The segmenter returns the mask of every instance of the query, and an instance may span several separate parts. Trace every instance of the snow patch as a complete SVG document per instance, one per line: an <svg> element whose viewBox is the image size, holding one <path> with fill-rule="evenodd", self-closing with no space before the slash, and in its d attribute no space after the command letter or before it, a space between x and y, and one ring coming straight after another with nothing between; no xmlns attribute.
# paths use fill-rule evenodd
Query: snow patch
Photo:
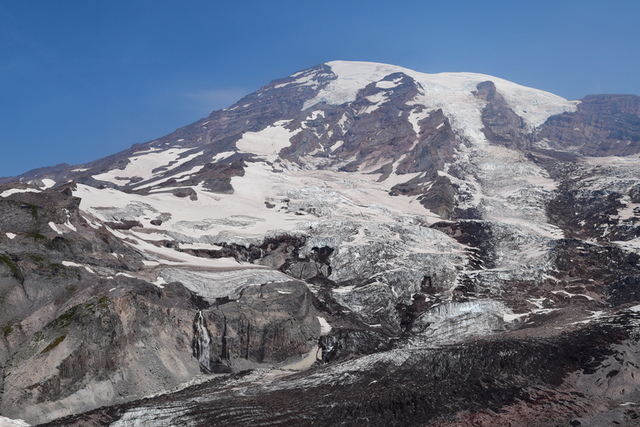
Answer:
<svg viewBox="0 0 640 427"><path fill-rule="evenodd" d="M528 316L528 313L522 313L518 314L510 313L505 313L504 312L503 317L504 322L510 323L520 319L524 317Z"/></svg>
<svg viewBox="0 0 640 427"><path fill-rule="evenodd" d="M50 221L48 224L50 228L58 234L60 234L60 235L64 233L64 231L60 230L54 222Z"/></svg>
<svg viewBox="0 0 640 427"><path fill-rule="evenodd" d="M310 86L315 89L319 84L315 77L319 76L314 72L309 72L301 71L303 72L298 72L290 76L290 77L294 78L300 76L302 76L290 82L287 82L276 85L273 87L276 89L282 88L291 85L306 86Z"/></svg>
<svg viewBox="0 0 640 427"><path fill-rule="evenodd" d="M397 87L399 81L397 80L393 80L395 81L379 81L376 83L376 87L383 89L390 89L396 87Z"/></svg>
<svg viewBox="0 0 640 427"><path fill-rule="evenodd" d="M166 280L163 277L159 276L156 281L152 282L154 285L162 289L164 287L163 285L167 284Z"/></svg>
<svg viewBox="0 0 640 427"><path fill-rule="evenodd" d="M332 329L332 328L325 318L320 316L317 316L321 329L321 336L324 336L328 334Z"/></svg>
<svg viewBox="0 0 640 427"><path fill-rule="evenodd" d="M236 142L236 146L240 152L251 153L262 156L269 161L275 161L278 157L278 153L283 149L291 145L290 139L302 129L291 131L284 127L291 120L283 120L277 122L258 132L245 132L240 140Z"/></svg>
<svg viewBox="0 0 640 427"><path fill-rule="evenodd" d="M7 197L13 194L31 192L38 193L42 191L39 189L29 188L21 189L17 188L13 188L11 189L5 190L4 192L0 193L0 197L6 198Z"/></svg>
<svg viewBox="0 0 640 427"><path fill-rule="evenodd" d="M40 183L43 185L38 185L41 189L45 190L52 187L56 184L56 181L46 178L44 178L40 180Z"/></svg>
<svg viewBox="0 0 640 427"><path fill-rule="evenodd" d="M337 123L337 124L341 129L343 132L344 133L345 128L345 124L348 118L347 113L343 113L343 114Z"/></svg>
<svg viewBox="0 0 640 427"><path fill-rule="evenodd" d="M373 104L373 105L367 107L360 111L359 110L359 114L369 114L373 112L378 109L381 105L389 100L388 96L384 92L380 92L365 98Z"/></svg>
<svg viewBox="0 0 640 427"><path fill-rule="evenodd" d="M425 116L423 112L422 112L420 108L414 108L410 113L408 117L408 121L412 126L417 138L419 136L420 132L419 120L423 119ZM409 151L413 150L414 146L415 148L415 143L414 145ZM417 139L416 142L417 144Z"/></svg>
<svg viewBox="0 0 640 427"><path fill-rule="evenodd" d="M93 270L89 267L85 265L69 261L63 261L62 264L63 266L70 267L74 267L83 268L92 274L96 274L94 270Z"/></svg>
<svg viewBox="0 0 640 427"><path fill-rule="evenodd" d="M335 151L339 148L344 144L344 142L343 140L339 140L330 147L330 151L334 152Z"/></svg>
<svg viewBox="0 0 640 427"><path fill-rule="evenodd" d="M570 298L577 297L582 297L593 302L594 298L585 294L576 294L570 293L564 290L558 290L556 291L550 291L555 295L562 295Z"/></svg>
<svg viewBox="0 0 640 427"><path fill-rule="evenodd" d="M122 272L118 272L116 275L116 276L120 276L130 278L136 278L130 274Z"/></svg>
<svg viewBox="0 0 640 427"><path fill-rule="evenodd" d="M181 155L194 150L186 148L182 149L176 148L172 148L167 150L156 152L152 150L136 153L139 155L128 158L129 162L124 169L114 169L104 173L92 176L95 180L110 182L117 185L122 185L134 178L140 178L144 181L157 177L176 168L202 154L202 150L180 158Z"/></svg>
<svg viewBox="0 0 640 427"><path fill-rule="evenodd" d="M199 249L208 250L220 250L224 249L220 246L207 243L194 242L192 243L180 243L180 249L184 250L186 249L201 250Z"/></svg>
<svg viewBox="0 0 640 427"><path fill-rule="evenodd" d="M325 116L325 112L321 110L316 110L312 112L310 116L307 120L311 120L311 121L315 120L320 117L324 118Z"/></svg>
<svg viewBox="0 0 640 427"><path fill-rule="evenodd" d="M0 427L28 427L32 425L30 424L29 424L21 419L12 419L2 416L0 416Z"/></svg>
<svg viewBox="0 0 640 427"><path fill-rule="evenodd" d="M237 152L232 151L228 151L226 152L222 152L217 154L213 157L211 162L214 163L218 162L221 160L223 160L231 156Z"/></svg>

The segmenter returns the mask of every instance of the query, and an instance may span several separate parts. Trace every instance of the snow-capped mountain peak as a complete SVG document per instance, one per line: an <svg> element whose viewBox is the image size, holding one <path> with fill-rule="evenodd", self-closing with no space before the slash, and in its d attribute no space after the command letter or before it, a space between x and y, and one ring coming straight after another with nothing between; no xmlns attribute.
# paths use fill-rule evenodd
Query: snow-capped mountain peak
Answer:
<svg viewBox="0 0 640 427"><path fill-rule="evenodd" d="M447 114L457 118L461 129L472 127L481 130L480 112L483 106L474 95L479 83L490 81L494 83L498 91L517 114L524 118L530 128L541 125L549 116L575 111L576 103L544 91L523 86L495 77L483 74L463 72L455 73L450 72L433 74L421 73L402 67L386 64L367 62L333 61L326 63L336 77L312 99L305 103L305 109L322 102L337 104L355 101L358 92L371 83L377 83L378 87L389 89L394 88L394 82L385 82L382 87L380 81L391 75L401 73L412 78L420 86L420 96L415 99L415 103L433 108L444 108Z"/></svg>
<svg viewBox="0 0 640 427"><path fill-rule="evenodd" d="M427 74L392 65L334 60L274 81L230 106L161 138L87 164L40 169L0 183L0 320L5 338L0 341L1 414L36 423L106 405L128 404L79 416L77 423L211 424L296 424L302 419L338 424L365 424L375 417L384 425L433 423L435 413L464 420L479 407L508 408L494 413L491 424L523 425L520 405L545 401L541 425L601 408L621 408L640 394L637 329L640 298L640 97L593 95L576 102L480 73ZM245 372L133 404L131 400L207 379L210 373ZM608 384L602 395L591 384ZM309 369L290 378L286 371Z"/></svg>

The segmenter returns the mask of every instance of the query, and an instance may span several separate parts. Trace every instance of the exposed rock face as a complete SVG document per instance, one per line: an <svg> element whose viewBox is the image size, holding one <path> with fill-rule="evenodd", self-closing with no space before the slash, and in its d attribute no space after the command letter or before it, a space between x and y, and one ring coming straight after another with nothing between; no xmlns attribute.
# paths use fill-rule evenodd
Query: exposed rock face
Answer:
<svg viewBox="0 0 640 427"><path fill-rule="evenodd" d="M240 299L236 301L230 301L199 312L196 323L201 321L209 336L208 349L199 352L201 356L208 353L208 360L199 356L200 361L207 370L214 371L221 369L228 372L232 369L239 370L265 363L274 365L286 361L293 355L302 355L312 350L317 345L320 334L320 327L311 300L311 293L301 282L282 282L251 286L244 290ZM196 333L195 340L201 342Z"/></svg>
<svg viewBox="0 0 640 427"><path fill-rule="evenodd" d="M535 138L548 144L554 149L575 151L586 156L626 156L640 153L640 97L633 95L590 95L581 100L576 111L552 117L535 134Z"/></svg>
<svg viewBox="0 0 640 427"><path fill-rule="evenodd" d="M6 416L39 422L94 407L126 401L173 388L199 374L204 366L207 372L291 363L315 349L319 338L319 326L308 288L299 282L260 284L243 289L237 301L207 301L175 281L161 288L131 276L143 267L143 256L113 236L105 226L93 228L79 215L79 199L68 196L64 186L43 194L19 193L0 199L2 230L12 230L1 240L6 254L0 255L0 288L3 308L0 319L3 325L0 353L3 374L1 411ZM199 316L208 319L210 328L209 361L205 366L194 353L194 320ZM132 228L112 226L111 230L128 230Z"/></svg>
<svg viewBox="0 0 640 427"><path fill-rule="evenodd" d="M520 149L527 149L526 131L527 131L524 119L516 114L507 104L503 97L497 91L494 83L490 81L478 83L475 95L486 102L486 106L482 111L482 121L485 126L483 130L485 136L491 143L503 145L509 148Z"/></svg>
<svg viewBox="0 0 640 427"><path fill-rule="evenodd" d="M172 388L179 382L198 373L198 366L190 356L191 338L190 321L193 314L185 307L177 307L167 298L166 304L158 304L158 298L167 297L146 285L147 289L138 289L122 296L119 292L93 297L61 314L30 339L12 358L5 370L6 377L3 398L3 413L9 416L37 421L84 409L88 403L98 406L142 396L150 390ZM185 295L172 295L174 302L182 301ZM151 292L151 295L141 295L137 292Z"/></svg>
<svg viewBox="0 0 640 427"><path fill-rule="evenodd" d="M638 402L638 312L640 305L640 162L637 155L640 97L597 95L575 102L489 76L466 73L424 74L389 65L338 61L314 67L275 81L231 106L165 137L85 165L42 168L0 185L0 362L3 372L1 414L38 423L108 405L116 405L52 423L56 425L112 424L179 425L225 424L392 425L602 425L612 421L633 426ZM141 402L134 399L199 382L203 384Z"/></svg>
<svg viewBox="0 0 640 427"><path fill-rule="evenodd" d="M517 424L535 426L554 425L595 425L596 420L631 426L639 414L633 406L619 407L622 402L637 399L639 390L635 377L638 373L638 337L632 325L639 320L635 315L622 315L603 325L582 327L559 334L551 330L537 331L541 338L532 339L513 333L498 337L447 347L432 349L397 350L299 374L285 380L260 372L240 374L226 379L216 379L171 395L97 411L51 424L73 426L96 421L120 427L134 421L154 426L184 423L202 425L223 420L226 425L246 425L247 420L259 420L268 425L294 425L302 420L309 425L402 425L411 424L449 426ZM613 408L608 412L602 412L603 407ZM192 403L196 397L200 402Z"/></svg>

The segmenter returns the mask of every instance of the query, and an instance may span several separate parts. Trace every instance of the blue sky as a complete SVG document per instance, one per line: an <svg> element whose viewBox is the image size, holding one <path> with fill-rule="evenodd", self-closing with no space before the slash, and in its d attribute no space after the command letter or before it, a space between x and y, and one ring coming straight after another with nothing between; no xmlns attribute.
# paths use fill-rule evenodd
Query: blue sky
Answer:
<svg viewBox="0 0 640 427"><path fill-rule="evenodd" d="M486 73L576 100L590 93L640 93L640 2L634 0L598 1L581 0L529 1L403 1L386 2L360 1L196 1L40 1L0 0L0 176L14 176L30 169L62 163L81 164L164 135L228 105L270 81L321 63L337 59L391 63L424 72L463 71Z"/></svg>

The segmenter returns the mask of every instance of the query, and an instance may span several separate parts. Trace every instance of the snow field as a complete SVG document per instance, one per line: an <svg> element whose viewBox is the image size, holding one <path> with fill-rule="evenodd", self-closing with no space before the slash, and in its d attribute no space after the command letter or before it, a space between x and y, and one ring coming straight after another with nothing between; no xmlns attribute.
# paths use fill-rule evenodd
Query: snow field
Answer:
<svg viewBox="0 0 640 427"><path fill-rule="evenodd" d="M164 174L169 171L173 170L202 154L201 150L186 156L182 156L193 149L172 148L164 151L158 151L154 149L136 153L136 155L129 158L129 162L124 169L114 169L104 173L92 176L96 180L109 182L118 185L122 185L136 177L142 178L142 182L150 180ZM152 171L161 168L161 170L154 172Z"/></svg>

